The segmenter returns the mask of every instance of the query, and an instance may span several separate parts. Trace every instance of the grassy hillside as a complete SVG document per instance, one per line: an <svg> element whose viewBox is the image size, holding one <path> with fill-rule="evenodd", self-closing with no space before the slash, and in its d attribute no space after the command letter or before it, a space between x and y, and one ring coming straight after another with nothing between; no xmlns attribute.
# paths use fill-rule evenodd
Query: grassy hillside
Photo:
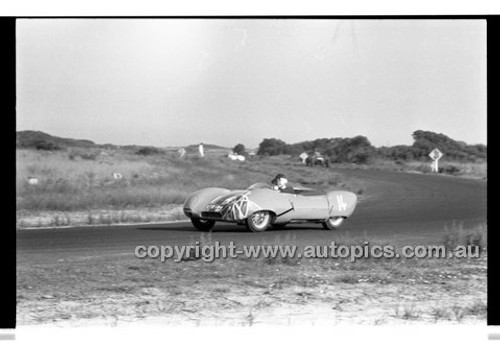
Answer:
<svg viewBox="0 0 500 348"><path fill-rule="evenodd" d="M32 148L40 150L58 150L63 149L69 147L94 147L97 145L95 143L89 140L81 140L77 139L65 138L53 136L43 132L37 131L31 131L20 131L16 133L16 148Z"/></svg>
<svg viewBox="0 0 500 348"><path fill-rule="evenodd" d="M67 211L110 208L119 209L156 206L183 202L187 194L204 187L219 186L235 189L245 188L256 182L269 182L277 172L286 172L292 181L324 190L349 184L341 176L329 170L305 167L299 162L292 161L286 156L258 159L254 161L236 162L229 159L225 151L207 150L204 160L192 153L182 159L173 151L145 156L123 149L102 151L96 154L94 149L80 149L61 151L40 151L21 149L17 150L17 209L31 211L42 210ZM36 177L39 184L33 185L28 182L28 177ZM356 183L350 183L352 190L359 191L363 187L358 187ZM119 178L114 178L113 173L119 173Z"/></svg>

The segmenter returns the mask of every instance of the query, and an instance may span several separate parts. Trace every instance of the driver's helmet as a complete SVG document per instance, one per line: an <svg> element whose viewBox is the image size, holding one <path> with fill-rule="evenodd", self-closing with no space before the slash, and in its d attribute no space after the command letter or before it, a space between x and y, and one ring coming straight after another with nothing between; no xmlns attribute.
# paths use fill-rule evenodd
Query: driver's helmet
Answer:
<svg viewBox="0 0 500 348"><path fill-rule="evenodd" d="M277 190L285 188L288 181L285 175L280 173L281 174L277 174L271 182L273 186L273 189Z"/></svg>

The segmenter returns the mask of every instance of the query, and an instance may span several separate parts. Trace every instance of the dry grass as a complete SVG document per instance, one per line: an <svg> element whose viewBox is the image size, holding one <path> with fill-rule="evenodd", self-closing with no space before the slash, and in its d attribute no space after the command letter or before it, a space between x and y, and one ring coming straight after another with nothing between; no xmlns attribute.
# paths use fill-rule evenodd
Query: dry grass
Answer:
<svg viewBox="0 0 500 348"><path fill-rule="evenodd" d="M394 161L382 159L375 159L369 164L360 165L350 164L335 164L334 167L345 168L356 168L369 169L418 173L431 174L431 161L430 157L428 162L412 161L407 162L403 161ZM442 160L439 163L440 171L440 175L450 175L467 178L480 179L486 180L487 176L487 162L465 163Z"/></svg>
<svg viewBox="0 0 500 348"><path fill-rule="evenodd" d="M484 250L487 246L487 224L480 224L473 228L465 229L462 224L453 223L450 230L446 225L445 229L446 235L445 233L443 242L447 249L453 249L459 246L476 246Z"/></svg>
<svg viewBox="0 0 500 348"><path fill-rule="evenodd" d="M61 212L57 211L53 212L45 212L31 213L22 211L17 213L17 224L19 228L40 227L58 227L67 226L100 225L123 224L174 221L185 221L186 217L182 210L182 206L177 204L168 205L149 208L145 207L140 209L106 210L98 210Z"/></svg>
<svg viewBox="0 0 500 348"><path fill-rule="evenodd" d="M56 264L38 265L22 262L18 264L18 325L31 324L77 322L83 320L102 320L106 324L153 318L160 318L170 325L223 323L249 326L265 323L288 325L305 320L313 322L378 324L455 322L484 323L486 315L486 297L487 255L483 254L479 259L364 259L354 262L336 259L302 259L299 263L282 262L270 262L266 259L223 259L208 263L198 259L191 259L180 262L137 259L132 255L106 256L95 258L59 260ZM203 245L215 242L210 234L201 234L198 241ZM275 240L276 244L293 242L293 235L281 240Z"/></svg>
<svg viewBox="0 0 500 348"><path fill-rule="evenodd" d="M274 175L281 172L286 174L292 182L320 190L344 189L354 192L362 199L369 189L369 183L339 174L334 169L353 165L336 165L330 168L306 167L297 159L287 155L264 157L256 156L244 162L230 161L225 150L207 150L205 160L189 153L183 160L179 158L174 148L147 156L138 155L135 150L119 149L112 150L84 149L73 148L66 151L54 151L17 150L16 203L19 226L68 226L82 220L81 215L87 215L89 224L103 224L125 222L161 221L162 214L143 213L144 210L156 210L160 213L166 206L182 204L187 195L200 188L212 186L225 187L231 189L243 189L256 182L269 182ZM388 161L377 161L373 164L356 167L389 170L429 172L429 164L419 162L399 163ZM475 177L486 177L486 163L478 164L452 164L460 169L453 174ZM29 177L37 177L38 185L32 185L27 182ZM112 173L119 173L121 178L115 179ZM44 218L49 213L51 218Z"/></svg>
<svg viewBox="0 0 500 348"><path fill-rule="evenodd" d="M455 176L479 179L487 179L487 162L469 163L465 163L442 160L439 163L440 174L451 175ZM408 171L413 171L425 173L431 173L430 163L414 162L410 162L401 164L403 170Z"/></svg>
<svg viewBox="0 0 500 348"><path fill-rule="evenodd" d="M487 179L487 162L469 163L452 162L450 161L443 160L439 162L440 174L450 175L469 178L480 179ZM431 173L430 163L425 163L413 161L413 162L404 163L400 164L401 168L405 171L427 173Z"/></svg>
<svg viewBox="0 0 500 348"><path fill-rule="evenodd" d="M106 210L108 215L118 215L118 217L109 216L112 221L119 219L120 211L135 209L162 207L169 204L181 204L187 195L200 188L211 186L218 186L233 189L245 188L256 182L268 182L277 172L285 172L291 181L322 190L337 188L350 189L362 193L365 189L361 183L348 180L331 170L304 167L301 163L284 156L250 160L242 163L229 160L224 151L206 151L207 158L201 159L192 154L181 160L175 151L165 151L165 153L143 156L124 150L112 150L96 153L95 150L71 149L67 151L50 152L27 150L17 150L16 170L17 210L23 214L30 213L57 212L54 223L63 225L71 222L67 218L67 212L85 212L99 210ZM36 185L29 185L28 177L36 177L40 182ZM120 173L122 178L114 179L113 173Z"/></svg>

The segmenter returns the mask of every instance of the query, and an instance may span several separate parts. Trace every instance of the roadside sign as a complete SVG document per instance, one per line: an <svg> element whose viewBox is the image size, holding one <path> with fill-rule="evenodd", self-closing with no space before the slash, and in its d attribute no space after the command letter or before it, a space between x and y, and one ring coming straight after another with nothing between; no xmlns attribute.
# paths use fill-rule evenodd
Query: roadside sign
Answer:
<svg viewBox="0 0 500 348"><path fill-rule="evenodd" d="M439 160L443 155L443 154L439 149L435 148L429 153L429 157L435 161Z"/></svg>
<svg viewBox="0 0 500 348"><path fill-rule="evenodd" d="M439 149L435 148L429 153L429 157L434 160L433 161L431 165L431 171L434 172L438 173L439 172L438 163L439 159L443 156L443 154Z"/></svg>

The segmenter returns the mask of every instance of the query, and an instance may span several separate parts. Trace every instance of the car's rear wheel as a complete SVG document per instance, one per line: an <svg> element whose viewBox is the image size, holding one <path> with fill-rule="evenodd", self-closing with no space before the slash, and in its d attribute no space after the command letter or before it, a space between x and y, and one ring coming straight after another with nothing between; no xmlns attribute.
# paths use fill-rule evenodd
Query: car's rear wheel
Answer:
<svg viewBox="0 0 500 348"><path fill-rule="evenodd" d="M322 223L323 227L328 230L335 230L341 227L341 226L345 220L345 218L343 217L332 217Z"/></svg>
<svg viewBox="0 0 500 348"><path fill-rule="evenodd" d="M211 230L215 224L215 221L213 220L205 220L197 218L191 218L192 223L198 230L206 232Z"/></svg>
<svg viewBox="0 0 500 348"><path fill-rule="evenodd" d="M272 220L272 216L270 212L268 211L260 211L253 213L247 220L247 224L249 229L254 232L258 232L265 231L270 225Z"/></svg>

